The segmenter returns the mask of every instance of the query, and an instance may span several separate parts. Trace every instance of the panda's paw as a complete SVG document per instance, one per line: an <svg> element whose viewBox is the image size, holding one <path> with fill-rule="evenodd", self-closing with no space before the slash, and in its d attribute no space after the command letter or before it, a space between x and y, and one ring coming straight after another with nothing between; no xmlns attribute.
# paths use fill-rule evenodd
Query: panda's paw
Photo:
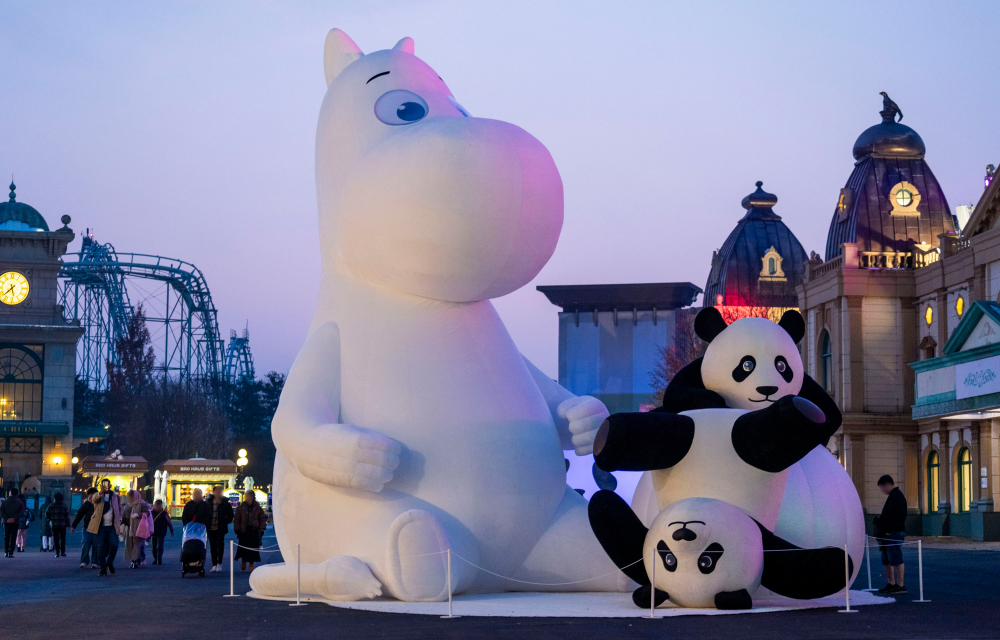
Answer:
<svg viewBox="0 0 1000 640"><path fill-rule="evenodd" d="M649 585L644 585L636 589L632 594L632 598L635 605L640 608L649 608L650 604L651 591L652 587ZM670 597L666 592L656 589L654 599L654 606L658 607Z"/></svg>
<svg viewBox="0 0 1000 640"><path fill-rule="evenodd" d="M717 609L722 610L744 610L752 608L752 599L746 588L741 590L729 592L720 592L715 595L714 601Z"/></svg>
<svg viewBox="0 0 1000 640"><path fill-rule="evenodd" d="M822 424L826 422L826 416L822 410L815 404L809 400L800 396L789 396L792 404L795 410L811 422L818 424Z"/></svg>

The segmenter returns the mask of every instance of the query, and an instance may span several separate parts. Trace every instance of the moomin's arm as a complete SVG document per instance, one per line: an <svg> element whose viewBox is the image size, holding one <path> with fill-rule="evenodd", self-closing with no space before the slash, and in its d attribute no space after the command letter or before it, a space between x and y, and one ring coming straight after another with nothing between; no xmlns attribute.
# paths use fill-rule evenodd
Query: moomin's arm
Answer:
<svg viewBox="0 0 1000 640"><path fill-rule="evenodd" d="M272 423L272 436L279 453L302 474L316 481L333 486L379 492L392 478L393 472L399 463L400 446L398 442L375 431L339 422L340 406L340 333L336 323L328 322L316 329L309 337L292 366Z"/></svg>
<svg viewBox="0 0 1000 640"><path fill-rule="evenodd" d="M601 401L591 396L576 396L543 373L522 355L524 361L534 381L546 402L555 423L563 450L574 450L577 455L582 456L592 453L595 436L603 421L609 416L609 412Z"/></svg>

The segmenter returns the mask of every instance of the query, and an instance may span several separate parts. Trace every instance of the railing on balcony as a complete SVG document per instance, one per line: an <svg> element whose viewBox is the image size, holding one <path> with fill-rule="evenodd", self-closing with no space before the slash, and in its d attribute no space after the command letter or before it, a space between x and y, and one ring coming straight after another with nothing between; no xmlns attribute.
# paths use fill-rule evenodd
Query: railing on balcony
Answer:
<svg viewBox="0 0 1000 640"><path fill-rule="evenodd" d="M940 256L937 250L922 251L918 249L912 252L894 252L890 251L878 252L859 252L859 260L858 267L865 269L918 269L938 261Z"/></svg>
<svg viewBox="0 0 1000 640"><path fill-rule="evenodd" d="M826 274L840 269L843 264L843 256L841 255L827 262L809 261L809 270L808 279L811 280L821 277Z"/></svg>

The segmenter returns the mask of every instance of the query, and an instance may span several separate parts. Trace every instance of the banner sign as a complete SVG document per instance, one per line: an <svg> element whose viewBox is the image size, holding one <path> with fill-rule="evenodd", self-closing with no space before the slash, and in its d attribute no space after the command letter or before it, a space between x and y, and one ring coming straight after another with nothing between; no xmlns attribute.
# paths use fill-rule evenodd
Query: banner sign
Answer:
<svg viewBox="0 0 1000 640"><path fill-rule="evenodd" d="M956 399L963 399L995 393L1000 393L1000 355L988 358L957 364L955 368L956 381L955 386Z"/></svg>

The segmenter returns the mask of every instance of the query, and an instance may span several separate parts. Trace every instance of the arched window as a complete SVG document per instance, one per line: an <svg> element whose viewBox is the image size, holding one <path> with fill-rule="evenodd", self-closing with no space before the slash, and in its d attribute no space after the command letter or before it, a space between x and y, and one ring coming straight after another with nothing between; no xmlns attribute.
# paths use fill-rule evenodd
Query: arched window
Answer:
<svg viewBox="0 0 1000 640"><path fill-rule="evenodd" d="M9 421L40 421L42 410L42 347L33 345L20 345L0 344L0 420Z"/></svg>
<svg viewBox="0 0 1000 640"><path fill-rule="evenodd" d="M927 459L926 480L926 509L928 513L934 513L938 511L939 497L938 489L939 473L939 464L938 453L932 450L928 455Z"/></svg>
<svg viewBox="0 0 1000 640"><path fill-rule="evenodd" d="M829 332L825 330L822 337L820 354L821 374L821 380L823 388L832 395L833 389L832 347Z"/></svg>
<svg viewBox="0 0 1000 640"><path fill-rule="evenodd" d="M776 268L775 259L771 256L768 260L768 271L769 275L774 275L776 272Z"/></svg>
<svg viewBox="0 0 1000 640"><path fill-rule="evenodd" d="M966 512L970 510L972 491L972 467L970 450L964 446L958 453L958 467L956 471L957 477L957 510L960 512Z"/></svg>

